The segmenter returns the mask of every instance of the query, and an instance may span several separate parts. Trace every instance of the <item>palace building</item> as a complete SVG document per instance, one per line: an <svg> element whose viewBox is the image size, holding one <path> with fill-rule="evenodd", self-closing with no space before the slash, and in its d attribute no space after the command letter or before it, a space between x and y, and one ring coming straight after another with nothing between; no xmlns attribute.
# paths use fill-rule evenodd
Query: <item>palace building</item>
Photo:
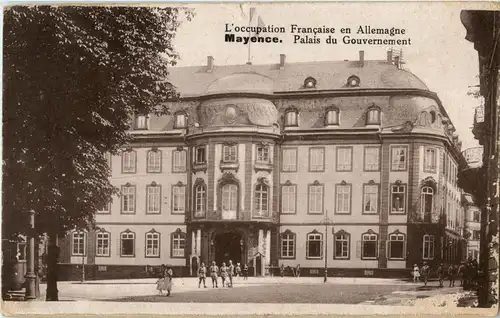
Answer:
<svg viewBox="0 0 500 318"><path fill-rule="evenodd" d="M169 103L171 116L138 115L133 118L130 133L134 138L119 156L109 157L112 181L123 193L96 215L96 230L71 232L61 243L60 265L65 269L62 279L78 275L83 263L88 279L142 277L147 266L172 265L177 275L195 275L199 262L229 262L248 264L252 275L265 275L279 265L295 267L300 264L303 275L322 275L326 262L330 276L409 276L408 268L426 261L435 267L441 261L456 263L466 257L466 244L463 238L465 211L462 201L463 193L457 185L457 171L464 163L460 141L441 101L419 78L401 67L401 57L391 50L382 60L366 60L361 50L358 59L350 61L287 63L285 54L274 65L216 65L210 56L204 66L171 68L169 81L173 83L181 97L179 101Z"/></svg>

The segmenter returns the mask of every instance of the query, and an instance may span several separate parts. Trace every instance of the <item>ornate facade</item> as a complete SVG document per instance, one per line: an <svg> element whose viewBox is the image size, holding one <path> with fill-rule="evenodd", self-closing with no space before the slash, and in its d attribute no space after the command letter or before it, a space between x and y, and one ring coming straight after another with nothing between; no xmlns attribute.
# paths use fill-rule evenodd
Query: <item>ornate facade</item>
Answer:
<svg viewBox="0 0 500 318"><path fill-rule="evenodd" d="M461 144L439 98L414 75L400 68L399 60L390 53L382 60L365 60L361 51L359 61L287 63L283 54L277 64L259 65L216 66L210 56L206 66L171 68L170 79L181 95L180 101L169 103L171 116L135 116L130 133L135 137L123 154L110 158L113 182L123 193L96 215L98 230L87 233L73 233L66 241L67 249L66 262L74 264L85 263L92 267L94 277L120 277L133 276L147 265L171 264L186 275L195 273L199 262L228 261L249 265L251 274L264 275L279 265L295 267L300 264L304 275L322 275L326 256L330 275L408 276L408 268L425 260L434 265L441 261L458 262L466 255L461 233L465 223L461 189L457 187L456 174L465 161L460 150Z"/></svg>

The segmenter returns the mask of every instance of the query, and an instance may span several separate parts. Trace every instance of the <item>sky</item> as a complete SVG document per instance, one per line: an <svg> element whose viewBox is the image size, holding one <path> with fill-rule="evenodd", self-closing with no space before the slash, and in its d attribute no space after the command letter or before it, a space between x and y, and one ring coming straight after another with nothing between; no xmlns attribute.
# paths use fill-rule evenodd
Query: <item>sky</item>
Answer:
<svg viewBox="0 0 500 318"><path fill-rule="evenodd" d="M474 108L480 105L480 101L467 95L470 86L478 85L478 57L472 43L465 40L466 31L460 20L460 10L483 6L479 3L394 3L277 3L271 4L261 3L252 5L265 25L284 26L287 32L280 36L284 42L271 44L259 43L251 45L251 60L253 64L270 64L279 62L280 54L286 54L286 63L316 61L359 60L359 50L364 50L366 60L386 60L386 50L392 47L344 44L340 42L335 45L323 43L319 44L293 44L293 37L290 33L290 25L295 24L306 27L322 27L323 25L336 28L336 36L341 41L340 27L350 27L353 31L360 25L369 25L375 28L404 28L407 32L405 38L410 37L412 45L392 49L403 49L404 68L419 77L430 89L438 94L463 143L462 149L478 146L471 132ZM248 55L248 46L237 43L224 43L225 23L247 26L250 5L225 4L204 4L190 5L195 11L195 17L189 22L185 22L179 27L174 44L181 58L178 62L178 66L206 65L208 56L213 56L215 65L236 64L246 64Z"/></svg>

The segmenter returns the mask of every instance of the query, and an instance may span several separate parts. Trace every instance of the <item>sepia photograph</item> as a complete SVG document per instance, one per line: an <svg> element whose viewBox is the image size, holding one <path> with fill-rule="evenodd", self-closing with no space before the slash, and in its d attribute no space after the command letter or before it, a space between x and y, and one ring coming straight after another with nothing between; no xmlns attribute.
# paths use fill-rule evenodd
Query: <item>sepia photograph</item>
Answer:
<svg viewBox="0 0 500 318"><path fill-rule="evenodd" d="M500 182L499 121L500 10L492 3L435 2L227 3L98 4L18 5L3 7L3 51L2 278L2 313L7 316L67 314L215 316L292 315L330 315L341 316L384 315L495 316L498 311L498 235Z"/></svg>

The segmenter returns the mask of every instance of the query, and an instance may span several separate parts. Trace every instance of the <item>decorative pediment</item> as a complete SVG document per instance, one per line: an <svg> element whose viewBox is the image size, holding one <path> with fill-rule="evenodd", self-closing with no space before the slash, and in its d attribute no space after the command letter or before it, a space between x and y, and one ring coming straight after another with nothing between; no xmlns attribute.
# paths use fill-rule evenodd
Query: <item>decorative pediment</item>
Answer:
<svg viewBox="0 0 500 318"><path fill-rule="evenodd" d="M367 111L374 110L382 111L381 110L381 108L377 105L375 103L371 103L369 107L368 106Z"/></svg>
<svg viewBox="0 0 500 318"><path fill-rule="evenodd" d="M134 232L127 228L126 230L121 233L128 233L126 234L130 233L134 233Z"/></svg>
<svg viewBox="0 0 500 318"><path fill-rule="evenodd" d="M344 180L342 180L340 184L340 185L344 185L342 186L347 185L347 182Z"/></svg>
<svg viewBox="0 0 500 318"><path fill-rule="evenodd" d="M182 181L178 181L175 185L176 186L184 186L184 185Z"/></svg>
<svg viewBox="0 0 500 318"><path fill-rule="evenodd" d="M224 173L220 179L219 182L224 182L222 183L228 182L232 182L239 183L237 179L234 175L233 173L229 172L224 172Z"/></svg>
<svg viewBox="0 0 500 318"><path fill-rule="evenodd" d="M96 232L101 233L106 233L107 232L105 228L99 227L100 228L96 229Z"/></svg>
<svg viewBox="0 0 500 318"><path fill-rule="evenodd" d="M289 180L288 180L283 184L286 186L291 186L292 184L293 183Z"/></svg>
<svg viewBox="0 0 500 318"><path fill-rule="evenodd" d="M294 233L289 229L286 229L285 231L281 233L281 236L294 235L296 234Z"/></svg>
<svg viewBox="0 0 500 318"><path fill-rule="evenodd" d="M150 151L155 152L159 151L158 147L154 146L153 146Z"/></svg>
<svg viewBox="0 0 500 318"><path fill-rule="evenodd" d="M263 184L267 186L269 186L269 180L268 182L267 178L263 177L259 177L257 180L258 185L259 184Z"/></svg>
<svg viewBox="0 0 500 318"><path fill-rule="evenodd" d="M181 146L179 146L175 148L177 149L175 150L179 151L183 151L185 149Z"/></svg>
<svg viewBox="0 0 500 318"><path fill-rule="evenodd" d="M154 187L158 185L157 184L155 181L152 181L150 185L150 186Z"/></svg>
<svg viewBox="0 0 500 318"><path fill-rule="evenodd" d="M401 180L396 180L394 183L394 184L399 186L403 184Z"/></svg>
<svg viewBox="0 0 500 318"><path fill-rule="evenodd" d="M177 228L174 232L174 234L181 234L184 232L179 228Z"/></svg>
<svg viewBox="0 0 500 318"><path fill-rule="evenodd" d="M351 235L345 231L346 230L341 229L335 233L335 236L347 235Z"/></svg>
<svg viewBox="0 0 500 318"><path fill-rule="evenodd" d="M322 234L320 232L315 229L313 231L308 233L309 234Z"/></svg>
<svg viewBox="0 0 500 318"><path fill-rule="evenodd" d="M269 148L270 144L269 143L260 141L261 142L257 142L256 145L258 147L265 148Z"/></svg>
<svg viewBox="0 0 500 318"><path fill-rule="evenodd" d="M396 229L394 232L390 233L388 234L390 235L394 235L392 234L396 235L401 234L405 235L398 230L400 229Z"/></svg>
<svg viewBox="0 0 500 318"><path fill-rule="evenodd" d="M146 233L160 233L158 232L153 228L148 232Z"/></svg>
<svg viewBox="0 0 500 318"><path fill-rule="evenodd" d="M204 185L205 183L204 179L199 177L197 178L196 179L194 183L194 185Z"/></svg>
<svg viewBox="0 0 500 318"><path fill-rule="evenodd" d="M428 186L432 187L435 190L437 190L437 183L435 179L431 176L428 177L421 181L420 186L421 187Z"/></svg>
<svg viewBox="0 0 500 318"><path fill-rule="evenodd" d="M311 184L314 186L316 186L321 185L319 181L317 180L316 180Z"/></svg>
<svg viewBox="0 0 500 318"><path fill-rule="evenodd" d="M289 106L285 111L285 113L292 112L299 113L299 109L295 106L291 105L293 106Z"/></svg>
<svg viewBox="0 0 500 318"><path fill-rule="evenodd" d="M375 185L375 184L374 180L369 180L368 185Z"/></svg>
<svg viewBox="0 0 500 318"><path fill-rule="evenodd" d="M237 144L236 142L230 141L226 141L222 143L222 145L227 146L236 146Z"/></svg>
<svg viewBox="0 0 500 318"><path fill-rule="evenodd" d="M128 182L123 186L128 187L132 186L133 185L129 182Z"/></svg>
<svg viewBox="0 0 500 318"><path fill-rule="evenodd" d="M376 235L378 234L371 229L370 229L366 232L362 234L365 234Z"/></svg>

